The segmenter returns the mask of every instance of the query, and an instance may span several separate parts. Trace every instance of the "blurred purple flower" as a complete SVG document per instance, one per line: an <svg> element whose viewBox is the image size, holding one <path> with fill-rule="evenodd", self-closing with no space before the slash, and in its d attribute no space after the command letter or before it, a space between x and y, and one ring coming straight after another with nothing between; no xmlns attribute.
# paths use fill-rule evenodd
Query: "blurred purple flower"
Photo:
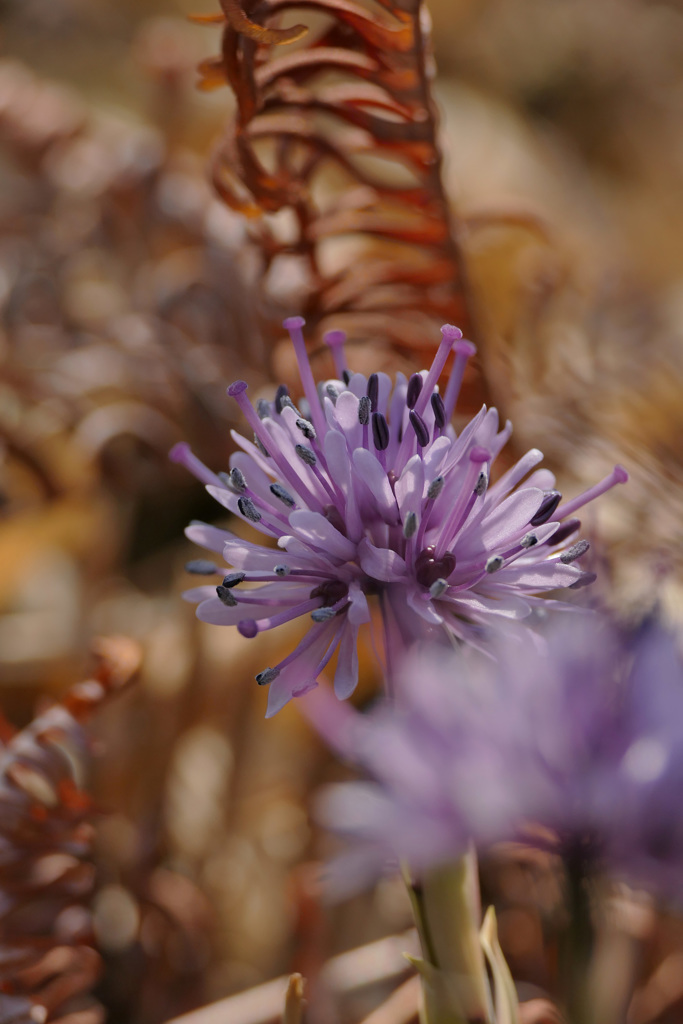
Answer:
<svg viewBox="0 0 683 1024"><path fill-rule="evenodd" d="M239 380L228 388L253 432L253 441L233 435L243 451L232 456L230 474L213 474L181 443L170 456L194 473L220 503L274 542L278 548L245 541L227 531L196 522L186 531L192 540L221 554L233 569L219 586L198 587L185 596L199 602L198 617L210 623L235 626L247 637L305 615L313 621L302 641L283 661L257 675L258 683L270 684L267 716L316 685L318 676L338 650L334 684L338 698L348 697L358 681L357 638L359 626L371 619L367 596L378 595L383 621L387 677L391 680L393 659L414 640L435 635L481 645L486 626L501 627L530 615L542 592L589 583L594 577L574 564L589 546L575 537L580 525L574 512L628 476L620 465L602 482L563 505L550 471L536 468L543 454L534 448L491 485L491 465L512 433L509 422L500 431L497 410L483 408L457 436L450 424L467 360L476 351L457 328L447 325L430 370L395 380L381 373L367 377L347 371L341 331L326 334L339 378L315 387L299 317L285 321L296 352L304 395L298 409L282 386L272 402L260 399L254 409L246 396L247 384ZM444 394L436 386L452 350L455 356ZM189 567L195 572L219 573L211 563L196 562ZM242 582L265 584L256 590L238 586Z"/></svg>
<svg viewBox="0 0 683 1024"><path fill-rule="evenodd" d="M363 716L316 693L303 706L328 741L367 771L371 781L342 784L326 790L319 806L324 822L353 841L332 872L339 890L358 888L379 873L386 862L407 861L416 872L458 858L472 841L482 851L499 841L519 841L552 849L567 858L581 857L589 868L603 867L615 875L667 895L683 895L683 819L679 810L683 785L683 664L673 636L653 624L626 638L595 614L560 621L540 645L529 631L495 649L495 660L471 651L448 654L441 649L411 660L398 681L397 699Z"/></svg>

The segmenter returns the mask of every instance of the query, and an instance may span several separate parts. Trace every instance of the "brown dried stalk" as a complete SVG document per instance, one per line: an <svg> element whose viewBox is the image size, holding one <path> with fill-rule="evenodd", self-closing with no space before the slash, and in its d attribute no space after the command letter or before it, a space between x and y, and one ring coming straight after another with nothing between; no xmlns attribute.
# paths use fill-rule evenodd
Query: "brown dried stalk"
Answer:
<svg viewBox="0 0 683 1024"><path fill-rule="evenodd" d="M3 719L0 752L0 1024L62 1020L66 1024L93 1024L102 1017L98 1005L80 998L89 992L100 973L100 959L91 944L90 921L86 908L93 886L93 868L90 862L93 834L93 804L78 782L87 743L82 725L109 695L120 690L133 675L138 665L137 647L125 639L99 640L96 647L97 667L92 678L70 688L64 700L41 713L23 731L15 732Z"/></svg>
<svg viewBox="0 0 683 1024"><path fill-rule="evenodd" d="M288 312L302 312L314 327L344 326L353 340L385 339L399 348L417 349L433 342L435 324L452 321L471 333L472 326L457 230L441 183L441 157L437 137L437 115L431 93L433 69L426 4L418 0L221 0L222 14L198 20L223 23L222 55L201 64L201 88L211 89L227 80L235 94L238 110L213 162L213 180L223 200L255 221L253 232L265 262L265 292L282 267L282 290ZM317 26L281 28L281 19L292 12ZM287 210L291 223L286 231L262 216ZM297 294L291 267L295 260L306 284ZM296 43L306 33L304 44L282 50L282 44Z"/></svg>

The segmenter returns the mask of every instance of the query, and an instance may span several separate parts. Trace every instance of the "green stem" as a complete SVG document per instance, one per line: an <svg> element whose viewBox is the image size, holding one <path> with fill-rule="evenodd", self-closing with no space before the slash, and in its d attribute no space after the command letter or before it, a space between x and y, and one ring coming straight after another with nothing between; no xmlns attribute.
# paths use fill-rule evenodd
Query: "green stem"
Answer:
<svg viewBox="0 0 683 1024"><path fill-rule="evenodd" d="M413 961L421 977L424 999L423 1024L487 1024L493 1019L485 960L479 937L479 914L476 862L472 853L454 864L431 870L418 885L404 872L422 947L423 959Z"/></svg>

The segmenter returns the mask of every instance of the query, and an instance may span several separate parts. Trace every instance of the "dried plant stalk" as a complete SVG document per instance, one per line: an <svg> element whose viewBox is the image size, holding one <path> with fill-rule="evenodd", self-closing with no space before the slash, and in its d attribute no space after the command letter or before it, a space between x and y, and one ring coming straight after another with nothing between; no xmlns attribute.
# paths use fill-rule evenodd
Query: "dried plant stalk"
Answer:
<svg viewBox="0 0 683 1024"><path fill-rule="evenodd" d="M82 724L107 696L119 690L133 676L138 664L137 648L130 642L119 638L99 641L96 647L97 667L92 678L71 688L64 699L37 716L28 727L16 733L3 719L0 756L0 1024L61 1020L89 1024L101 1020L101 1009L91 1002L81 1002L99 976L100 960L91 943L90 919L85 906L92 892L94 870L91 863L93 803L78 783L87 744Z"/></svg>
<svg viewBox="0 0 683 1024"><path fill-rule="evenodd" d="M426 4L418 0L221 0L222 14L198 20L223 23L222 55L201 64L201 87L207 90L228 81L238 102L235 117L215 155L212 179L227 204L254 220L253 232L265 262L265 292L275 278L290 312L296 308L317 328L345 326L352 340L387 339L394 347L416 349L432 343L435 322L453 321L471 333L472 326L456 229L441 182L441 155L437 139L437 115L430 88L434 72ZM310 22L303 44L283 49L282 44L298 42L307 26L282 27L282 16L294 13ZM262 215L290 211L286 231ZM294 261L302 287L296 291Z"/></svg>

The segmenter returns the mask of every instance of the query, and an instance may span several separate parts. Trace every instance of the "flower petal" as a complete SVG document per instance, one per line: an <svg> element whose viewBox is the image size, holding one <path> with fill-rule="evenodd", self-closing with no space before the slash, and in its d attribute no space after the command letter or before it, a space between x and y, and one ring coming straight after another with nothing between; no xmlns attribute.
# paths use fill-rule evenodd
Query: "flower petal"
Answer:
<svg viewBox="0 0 683 1024"><path fill-rule="evenodd" d="M357 548L360 556L360 563L364 572L375 579L387 582L395 582L407 576L407 565L403 558L396 552L387 548L376 548L366 537Z"/></svg>

